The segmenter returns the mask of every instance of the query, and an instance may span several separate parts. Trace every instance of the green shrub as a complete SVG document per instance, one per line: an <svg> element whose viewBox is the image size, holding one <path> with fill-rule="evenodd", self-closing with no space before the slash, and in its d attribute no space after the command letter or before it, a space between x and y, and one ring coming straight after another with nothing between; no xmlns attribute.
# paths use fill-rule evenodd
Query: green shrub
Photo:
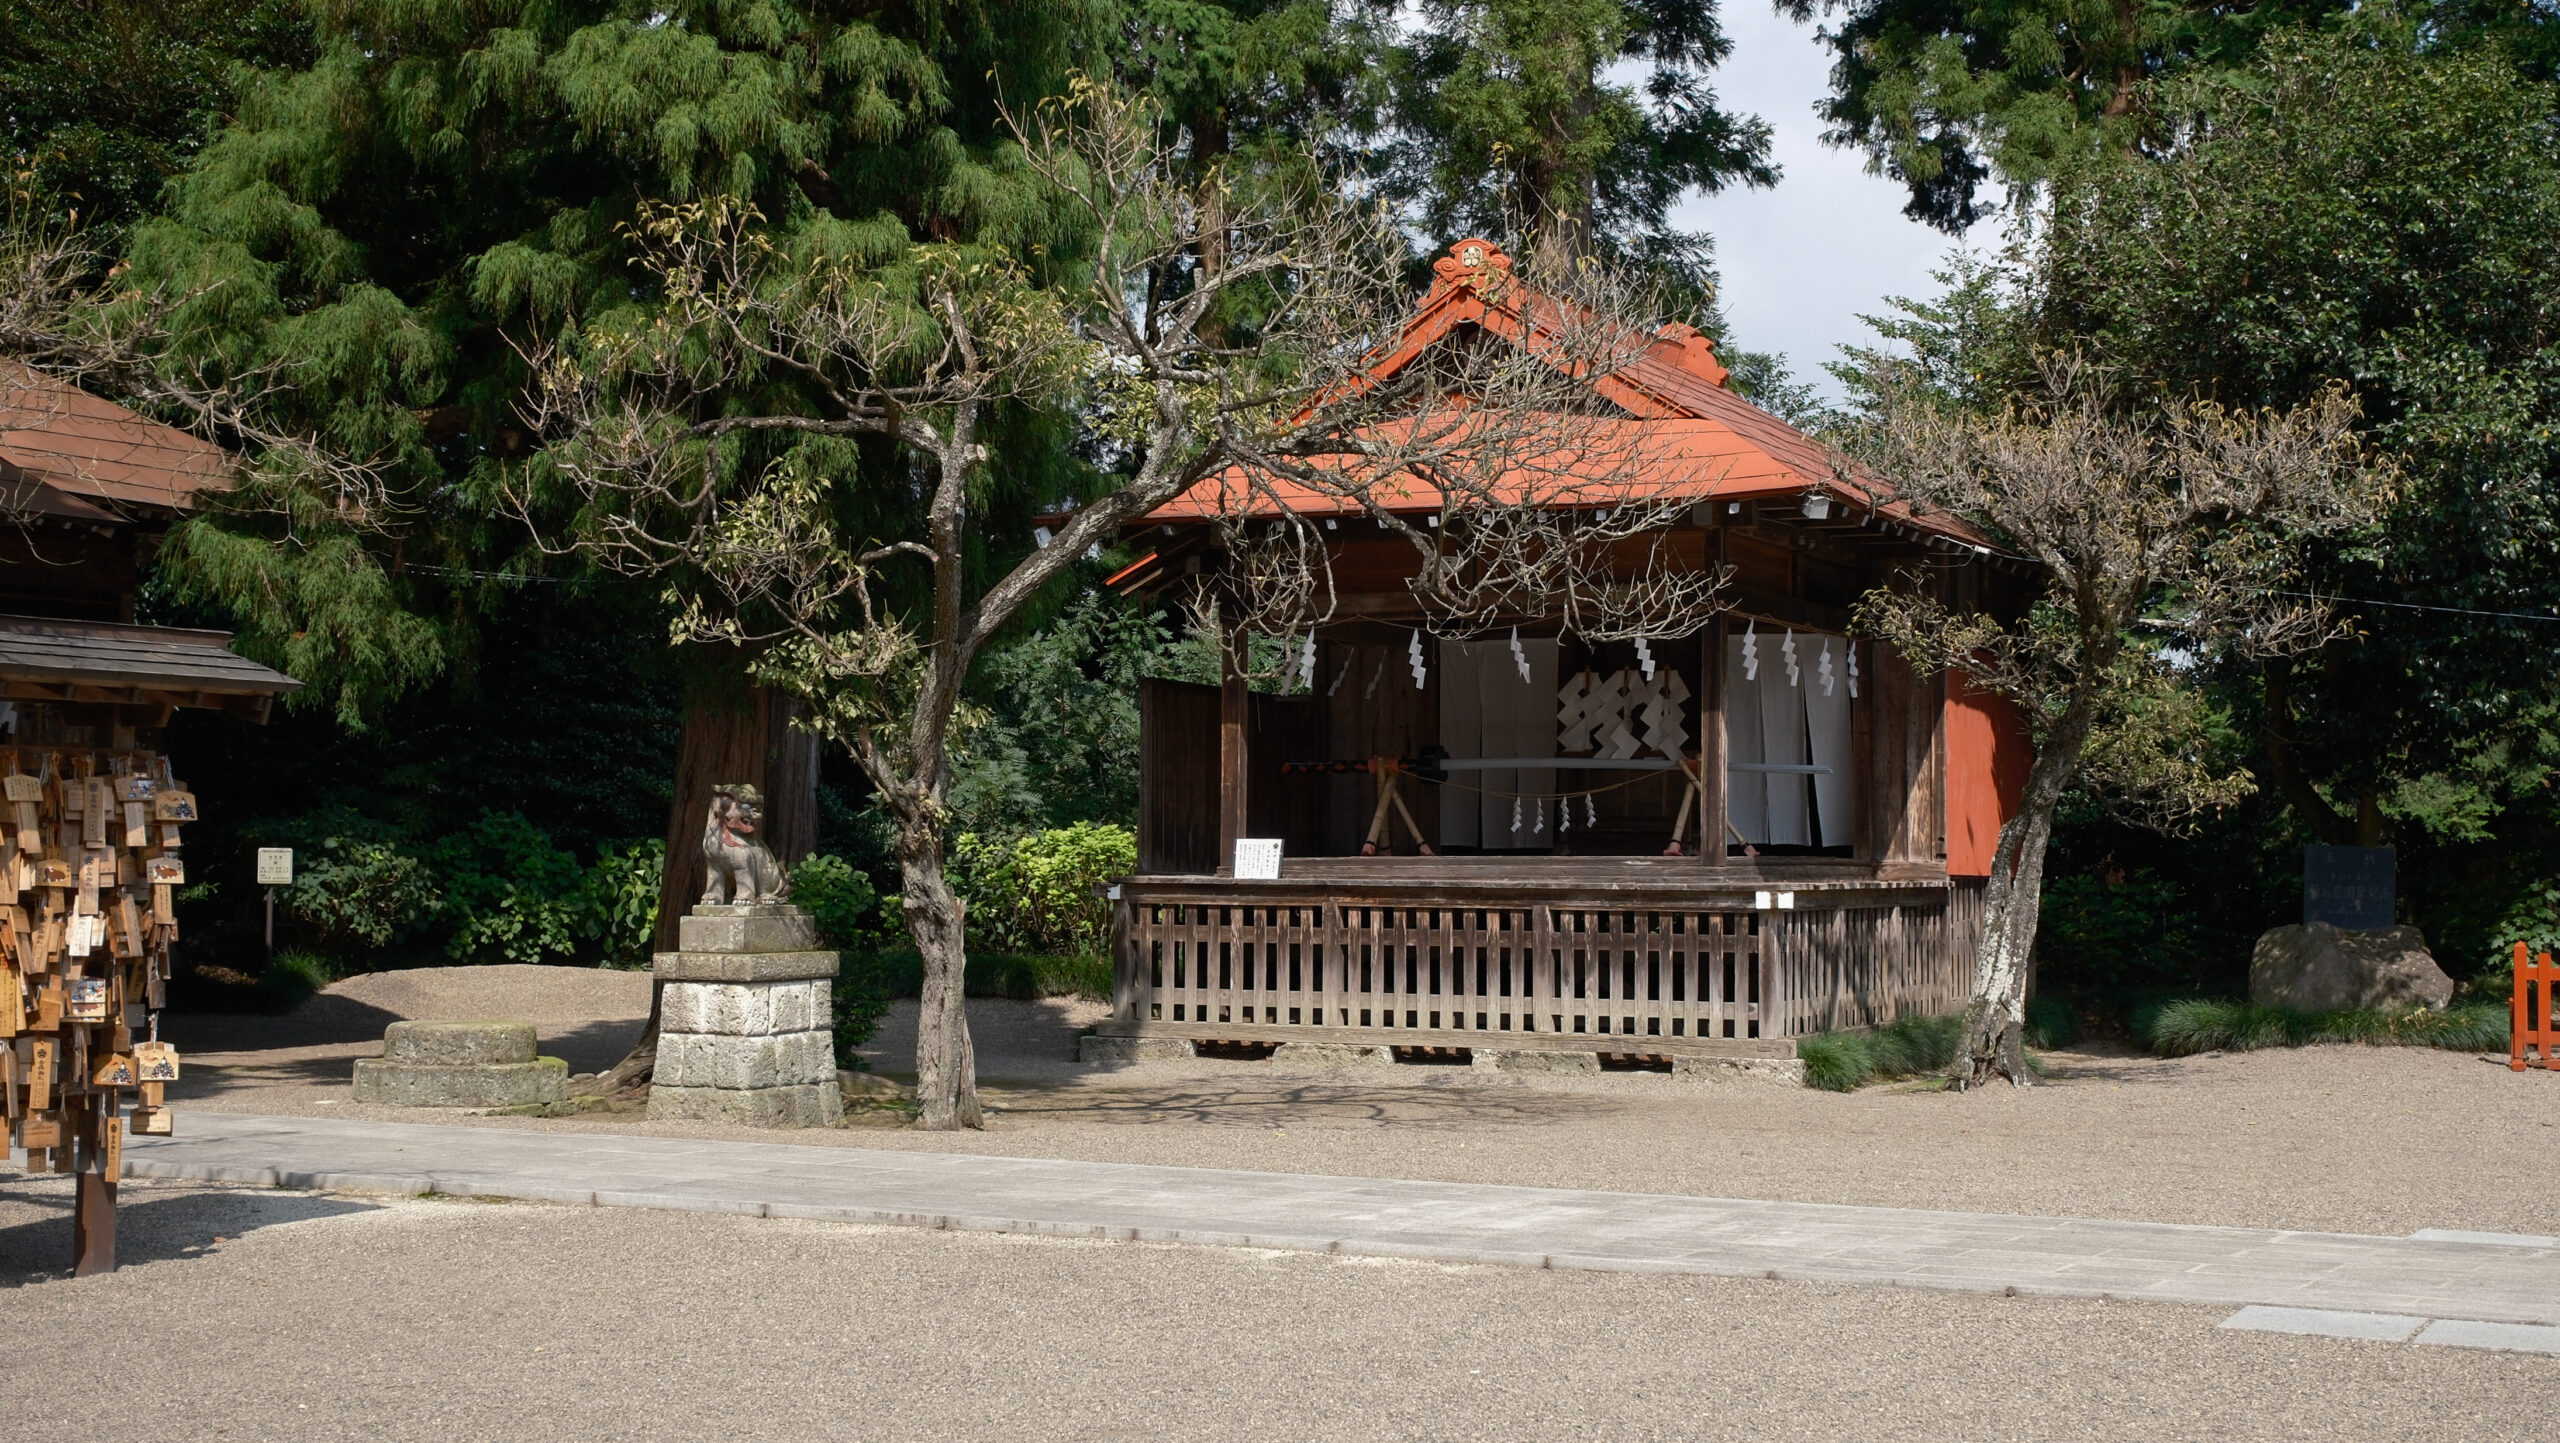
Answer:
<svg viewBox="0 0 2560 1443"><path fill-rule="evenodd" d="M255 1004L258 1010L278 1014L289 1012L328 986L333 979L327 961L312 953L296 950L279 951L261 971L254 984Z"/></svg>
<svg viewBox="0 0 2560 1443"><path fill-rule="evenodd" d="M871 918L879 899L870 879L841 857L813 854L791 870L790 900L810 913L823 945L834 948L864 947L874 944L878 924Z"/></svg>
<svg viewBox="0 0 2560 1443"><path fill-rule="evenodd" d="M2433 1047L2473 1051L2498 1050L2508 1043L2509 1018L2506 1009L2488 1004L2460 1004L2443 1009L2369 1010L2302 1012L2225 999L2186 999L2166 1004L2136 1020L2137 1031L2154 1051L2166 1056L2345 1043Z"/></svg>
<svg viewBox="0 0 2560 1443"><path fill-rule="evenodd" d="M1012 839L983 839L973 834L960 837L951 852L951 879L967 903L970 933L995 947L1035 954L1100 954L1108 944L1110 907L1102 891L1111 880L1136 870L1135 834L1125 826L1079 823Z"/></svg>
<svg viewBox="0 0 2560 1443"><path fill-rule="evenodd" d="M285 912L309 926L321 946L335 953L352 947L381 948L431 915L441 902L431 871L420 858L404 854L386 842L331 835L305 854L294 881L280 896Z"/></svg>
<svg viewBox="0 0 2560 1443"><path fill-rule="evenodd" d="M650 965L656 932L660 892L665 864L665 841L651 838L618 850L609 844L600 847L597 863L587 871L579 887L576 909L579 933L597 948L600 964L613 967L645 967Z"/></svg>
<svg viewBox="0 0 2560 1443"><path fill-rule="evenodd" d="M448 955L457 962L481 960L491 954L506 962L535 963L572 958L578 948L582 870L574 855L560 848L521 814L483 811L467 829L438 841L430 857L444 883L444 916L454 929L447 945Z"/></svg>

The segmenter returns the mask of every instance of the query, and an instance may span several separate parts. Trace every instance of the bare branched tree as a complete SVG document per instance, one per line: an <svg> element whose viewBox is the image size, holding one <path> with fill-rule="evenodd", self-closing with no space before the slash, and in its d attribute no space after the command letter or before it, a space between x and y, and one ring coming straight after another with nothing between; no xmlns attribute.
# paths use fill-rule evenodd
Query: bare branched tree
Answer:
<svg viewBox="0 0 2560 1443"><path fill-rule="evenodd" d="M922 1126L976 1127L981 1119L962 997L964 918L943 870L952 730L970 665L1000 627L1076 558L1196 486L1232 542L1222 588L1253 622L1302 628L1331 613L1321 519L1358 511L1416 541L1422 595L1455 627L1487 625L1499 609L1561 595L1588 635L1677 635L1701 625L1716 578L1661 579L1641 567L1667 511L1642 495L1645 427L1595 415L1555 377L1623 353L1650 332L1583 297L1548 319L1544 356L1516 360L1513 346L1447 347L1438 371L1414 366L1384 386L1368 378L1409 317L1404 242L1388 214L1356 205L1299 171L1183 180L1161 147L1162 128L1146 102L1085 82L1012 120L1023 158L1085 235L1075 259L1042 276L990 246L920 245L878 264L780 237L740 202L652 208L635 230L650 307L633 320L599 320L535 346L529 419L552 443L518 495L530 518L556 480L583 506L571 544L613 566L668 579L679 639L716 638L754 648L759 677L808 700L813 725L859 760L896 826L907 922L925 966L917 1061ZM1074 506L1049 542L994 578L972 578L970 527L992 409L1015 403L1067 408L1117 464L1117 485ZM853 538L854 437L890 443L911 477L913 524L891 537ZM922 601L898 574L906 566L924 574Z"/></svg>
<svg viewBox="0 0 2560 1443"><path fill-rule="evenodd" d="M2143 401L2119 394L2106 373L2068 354L2044 363L2041 391L1991 415L1965 413L1890 371L1873 378L1881 404L1849 448L1909 500L1962 514L2044 569L2045 591L2017 621L1959 612L1915 582L1870 592L1858 609L1858 625L1925 670L1953 670L2018 702L2034 733L2034 756L2018 811L2003 825L1988 887L1974 986L1951 1076L1965 1086L1999 1075L2024 1086L2023 1012L2027 965L2038 926L2044 860L2056 806L2073 780L2124 796L2164 823L2232 802L2251 788L2247 774L2217 768L2204 750L2202 702L2187 678L2217 650L2274 656L2316 645L2334 633L2327 607L2289 593L2300 540L2377 517L2392 477L2388 464L2365 454L2356 435L2357 403L2342 385L2291 411L2237 412L2196 400Z"/></svg>
<svg viewBox="0 0 2560 1443"><path fill-rule="evenodd" d="M1283 635L1333 620L1339 600L1321 530L1327 521L1354 516L1409 544L1416 562L1406 586L1436 635L1466 637L1527 619L1560 619L1565 630L1591 641L1685 637L1703 628L1720 608L1724 574L1671 548L1672 529L1691 503L1665 496L1659 478L1681 460L1658 424L1628 416L1594 396L1593 379L1615 372L1655 345L1659 298L1636 273L1531 241L1519 263L1495 248L1466 246L1438 265L1442 284L1473 286L1512 332L1455 336L1386 379L1358 371L1309 409L1307 431L1247 449L1202 491L1219 520L1228 568L1199 589L1199 599L1251 631Z"/></svg>

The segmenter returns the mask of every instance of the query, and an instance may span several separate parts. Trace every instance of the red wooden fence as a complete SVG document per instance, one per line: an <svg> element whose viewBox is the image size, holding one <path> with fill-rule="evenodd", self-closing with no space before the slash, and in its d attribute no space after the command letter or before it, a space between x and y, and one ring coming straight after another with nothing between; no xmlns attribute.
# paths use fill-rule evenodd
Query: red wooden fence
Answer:
<svg viewBox="0 0 2560 1443"><path fill-rule="evenodd" d="M2560 1022L2554 1015L2555 992L2560 992L2560 969L2549 952L2541 953L2537 959L2529 958L2526 943L2515 943L2510 1068L2520 1072L2536 1062L2546 1070L2560 1069ZM2538 1047L2539 1058L2532 1056Z"/></svg>

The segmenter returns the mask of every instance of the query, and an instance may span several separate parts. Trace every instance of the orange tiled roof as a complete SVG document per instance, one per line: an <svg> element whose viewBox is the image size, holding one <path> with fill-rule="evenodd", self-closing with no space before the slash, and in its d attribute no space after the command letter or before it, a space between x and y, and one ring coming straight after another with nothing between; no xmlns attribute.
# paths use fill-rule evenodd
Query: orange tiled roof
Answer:
<svg viewBox="0 0 2560 1443"><path fill-rule="evenodd" d="M1904 526L1978 546L1988 538L1950 512L1917 512L1882 481L1860 472L1852 481L1838 476L1830 450L1732 391L1711 340L1683 324L1664 327L1636 359L1593 382L1593 389L1628 413L1628 444L1646 448L1649 499L1746 499L1825 490L1856 511L1870 508ZM1459 326L1472 324L1533 347L1556 304L1509 279L1511 262L1489 241L1473 238L1456 242L1434 265L1435 279L1397 343L1367 374L1381 379L1402 369ZM1147 521L1175 523L1220 515L1227 478L1211 477L1149 514ZM1285 484L1269 488L1278 498L1311 515L1350 510L1336 497ZM1416 483L1409 493L1416 510L1436 508L1437 490ZM1551 501L1561 479L1543 473L1532 483ZM1276 512L1273 500L1258 497L1254 510Z"/></svg>

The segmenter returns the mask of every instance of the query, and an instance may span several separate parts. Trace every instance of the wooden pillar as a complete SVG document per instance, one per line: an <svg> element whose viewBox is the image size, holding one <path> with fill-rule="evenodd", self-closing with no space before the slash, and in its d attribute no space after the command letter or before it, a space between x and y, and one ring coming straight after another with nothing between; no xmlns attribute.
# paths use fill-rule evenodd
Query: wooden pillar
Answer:
<svg viewBox="0 0 2560 1443"><path fill-rule="evenodd" d="M1249 639L1242 629L1222 623L1219 737L1219 847L1216 870L1218 875L1232 875L1236 840L1245 835L1248 825L1248 733L1251 697L1244 670Z"/></svg>
<svg viewBox="0 0 2560 1443"><path fill-rule="evenodd" d="M1700 736L1701 777L1699 857L1709 866L1722 866L1727 861L1728 753L1725 719L1725 657L1728 648L1726 622L1721 614L1705 629L1701 693Z"/></svg>
<svg viewBox="0 0 2560 1443"><path fill-rule="evenodd" d="M73 1250L73 1276L85 1277L116 1270L116 1179L105 1175L102 1155L82 1159L76 1175ZM107 1117L106 1126L121 1126L120 1121L111 1115Z"/></svg>

